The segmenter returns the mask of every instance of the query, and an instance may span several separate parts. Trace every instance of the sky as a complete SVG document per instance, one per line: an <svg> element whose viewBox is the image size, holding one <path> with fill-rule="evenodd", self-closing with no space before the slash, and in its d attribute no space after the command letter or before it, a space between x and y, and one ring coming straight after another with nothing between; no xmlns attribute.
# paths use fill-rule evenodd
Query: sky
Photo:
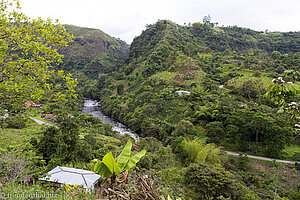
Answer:
<svg viewBox="0 0 300 200"><path fill-rule="evenodd" d="M49 17L53 19L58 19L61 24L70 24L79 26L99 29L112 36L123 40L130 44L134 38L140 35L145 28L145 24L153 24L160 20L168 19L180 25L198 22L202 22L204 16L211 15L211 22L218 22L219 26L237 25L237 26L250 28L259 31L279 31L283 32L292 31L300 31L300 0L20 0L23 13L30 17L34 18L41 17L46 20Z"/></svg>

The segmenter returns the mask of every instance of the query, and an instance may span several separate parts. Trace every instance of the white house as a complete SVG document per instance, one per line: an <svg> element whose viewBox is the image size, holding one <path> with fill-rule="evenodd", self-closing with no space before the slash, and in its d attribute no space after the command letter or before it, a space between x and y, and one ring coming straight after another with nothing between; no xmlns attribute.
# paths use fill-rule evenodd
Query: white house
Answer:
<svg viewBox="0 0 300 200"><path fill-rule="evenodd" d="M185 94L190 95L192 93L188 91L179 90L181 91L176 91L174 92L180 95Z"/></svg>
<svg viewBox="0 0 300 200"><path fill-rule="evenodd" d="M101 176L91 171L80 169L65 167L57 166L57 167L48 172L46 176L42 178L39 178L39 180L48 181L62 184L75 185L80 185L88 190L89 189L93 189L95 184Z"/></svg>

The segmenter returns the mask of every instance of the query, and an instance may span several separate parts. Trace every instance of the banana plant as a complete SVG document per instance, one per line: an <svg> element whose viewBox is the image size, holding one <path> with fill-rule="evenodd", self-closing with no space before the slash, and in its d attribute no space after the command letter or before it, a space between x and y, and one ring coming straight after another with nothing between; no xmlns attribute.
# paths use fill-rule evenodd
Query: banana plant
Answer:
<svg viewBox="0 0 300 200"><path fill-rule="evenodd" d="M96 163L94 165L94 172L104 177L112 177L112 183L114 178L115 179L116 175L120 174L125 169L129 171L132 167L136 166L136 163L145 155L146 151L147 150L143 150L133 156L131 156L132 141L128 141L121 153L115 160L111 152L107 153L103 158L102 161L101 161L97 159L92 160L92 162Z"/></svg>

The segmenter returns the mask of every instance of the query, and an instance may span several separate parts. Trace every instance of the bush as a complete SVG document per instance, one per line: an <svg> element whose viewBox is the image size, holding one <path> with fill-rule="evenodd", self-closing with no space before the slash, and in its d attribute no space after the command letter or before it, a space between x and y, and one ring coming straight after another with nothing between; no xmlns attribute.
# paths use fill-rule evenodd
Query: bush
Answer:
<svg viewBox="0 0 300 200"><path fill-rule="evenodd" d="M291 189L288 196L290 200L296 200L300 199L300 183L298 183L298 184L294 186L295 187Z"/></svg>
<svg viewBox="0 0 300 200"><path fill-rule="evenodd" d="M235 176L233 174L221 167L219 167L200 162L201 163L193 164L189 166L184 174L183 183L186 189L185 193L188 199L211 199L211 197L218 199L220 197L232 199L250 200L251 199L260 199L255 193L245 186L237 181Z"/></svg>
<svg viewBox="0 0 300 200"><path fill-rule="evenodd" d="M11 128L20 129L27 127L26 126L25 120L20 116L16 116L14 117L10 117L5 119L5 123L7 124L7 128Z"/></svg>
<svg viewBox="0 0 300 200"><path fill-rule="evenodd" d="M200 163L196 164L191 164L184 175L184 183L186 187L187 191L186 193L190 198L195 199L208 199L211 197L217 197L221 196L227 197L231 197L231 188L234 182L234 175L227 171L222 168L211 165L204 163Z"/></svg>
<svg viewBox="0 0 300 200"><path fill-rule="evenodd" d="M203 162L208 163L214 165L220 165L221 162L219 154L221 149L217 148L214 144L205 144L205 140L195 139L193 140L183 140L182 143L182 154L185 159L185 162L187 165L191 163Z"/></svg>

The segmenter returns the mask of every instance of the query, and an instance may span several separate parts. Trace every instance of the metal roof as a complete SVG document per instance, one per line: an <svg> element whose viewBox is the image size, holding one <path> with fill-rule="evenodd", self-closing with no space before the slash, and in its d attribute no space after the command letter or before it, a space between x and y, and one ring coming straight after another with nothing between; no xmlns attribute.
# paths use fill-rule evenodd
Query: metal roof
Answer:
<svg viewBox="0 0 300 200"><path fill-rule="evenodd" d="M48 172L46 176L38 180L42 180L54 182L65 184L74 185L81 185L85 188L88 189L93 189L96 182L101 176L91 171L73 168L57 166L57 167Z"/></svg>

